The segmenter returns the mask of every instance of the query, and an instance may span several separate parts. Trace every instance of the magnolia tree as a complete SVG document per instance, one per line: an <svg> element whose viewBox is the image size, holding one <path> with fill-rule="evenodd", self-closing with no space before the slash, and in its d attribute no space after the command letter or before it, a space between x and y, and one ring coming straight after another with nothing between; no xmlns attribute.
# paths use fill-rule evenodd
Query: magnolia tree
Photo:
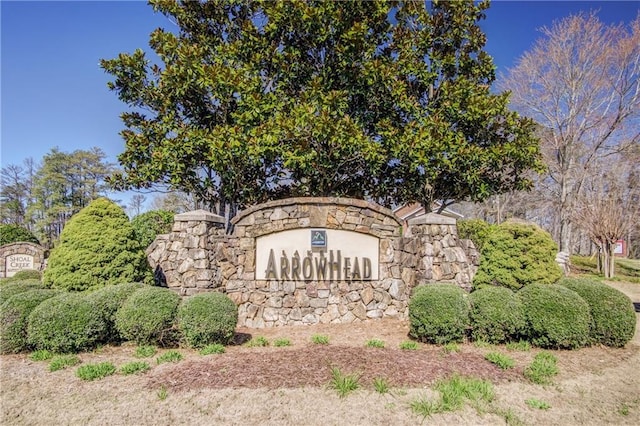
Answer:
<svg viewBox="0 0 640 426"><path fill-rule="evenodd" d="M533 134L534 123L508 110L508 94L491 92L495 68L484 48L486 38L479 26L489 2L462 2L312 1L234 1L188 2L156 0L150 2L154 10L164 14L178 27L172 32L159 28L151 34L150 45L160 61L154 63L141 49L100 63L114 79L108 85L131 110L123 114L125 150L119 157L123 172L113 175L110 182L120 189L166 187L190 194L217 214L266 200L291 196L345 196L367 198L384 204L420 202L428 209L439 199L443 208L457 199L482 200L494 194L531 186L525 171L541 169L538 143Z"/></svg>
<svg viewBox="0 0 640 426"><path fill-rule="evenodd" d="M571 252L570 244L573 219L578 208L582 211L589 207L580 202L581 197L595 197L595 194L586 194L590 177L601 174L601 165L613 166L616 155L629 151L640 142L640 15L627 26L604 26L595 14L587 15L581 14L566 18L542 29L543 37L524 55L501 83L499 87L512 92L512 103L516 110L539 123L542 152L549 171L538 186L548 205L553 207L559 221L560 250Z"/></svg>

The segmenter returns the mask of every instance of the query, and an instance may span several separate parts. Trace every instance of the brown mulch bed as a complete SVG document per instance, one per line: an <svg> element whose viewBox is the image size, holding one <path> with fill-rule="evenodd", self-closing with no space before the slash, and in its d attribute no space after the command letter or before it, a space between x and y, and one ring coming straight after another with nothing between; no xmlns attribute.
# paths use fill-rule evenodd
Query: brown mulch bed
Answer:
<svg viewBox="0 0 640 426"><path fill-rule="evenodd" d="M416 351L360 347L307 345L301 348L259 348L210 356L202 360L192 360L173 365L169 368L159 370L149 378L149 386L155 388L161 385L175 391L184 391L206 388L214 389L231 388L295 388L325 386L331 379L331 367L338 367L343 374L360 374L360 384L370 388L374 378L384 378L393 387L429 385L439 379L448 377L455 373L460 375L488 379L494 382L522 380L522 369L502 370L487 361L478 353L445 353L440 349L423 348Z"/></svg>

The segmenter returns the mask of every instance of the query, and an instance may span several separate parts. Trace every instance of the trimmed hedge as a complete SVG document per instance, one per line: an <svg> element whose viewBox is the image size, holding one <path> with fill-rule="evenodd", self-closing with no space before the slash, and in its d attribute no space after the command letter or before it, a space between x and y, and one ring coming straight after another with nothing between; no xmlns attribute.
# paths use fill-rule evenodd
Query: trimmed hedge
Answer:
<svg viewBox="0 0 640 426"><path fill-rule="evenodd" d="M461 342L469 325L469 307L465 292L458 286L447 284L429 284L417 287L409 302L410 335L420 341L439 344L444 344L452 342Z"/></svg>
<svg viewBox="0 0 640 426"><path fill-rule="evenodd" d="M519 339L526 326L522 303L519 297L511 290L501 287L485 287L472 292L469 297L470 305L471 337L475 340L480 340L495 344Z"/></svg>
<svg viewBox="0 0 640 426"><path fill-rule="evenodd" d="M131 295L136 291L144 287L138 283L126 283L103 287L90 293L86 294L86 298L92 303L106 325L105 342L119 342L121 338L115 326L116 316L117 312Z"/></svg>
<svg viewBox="0 0 640 426"><path fill-rule="evenodd" d="M70 219L61 233L59 242L52 251L42 278L46 285L67 290L80 291L112 284L142 281L151 272L145 256L127 216L121 207L106 198L100 198L93 201Z"/></svg>
<svg viewBox="0 0 640 426"><path fill-rule="evenodd" d="M15 295L28 291L38 289L45 289L44 285L38 280L32 279L25 280L12 280L8 282L3 283L0 287L0 305Z"/></svg>
<svg viewBox="0 0 640 426"><path fill-rule="evenodd" d="M234 302L222 293L212 292L192 296L181 304L178 311L178 326L187 344L194 348L201 348L212 343L228 344L233 338L238 319L238 310Z"/></svg>
<svg viewBox="0 0 640 426"><path fill-rule="evenodd" d="M27 324L30 313L42 302L58 294L58 292L48 289L35 289L22 292L13 296L0 305L0 353L5 354L27 351L29 348L27 336Z"/></svg>
<svg viewBox="0 0 640 426"><path fill-rule="evenodd" d="M42 278L42 274L40 271L31 269L26 269L28 270L22 270L15 273L13 277L9 278L13 281L22 280L39 280L39 282Z"/></svg>
<svg viewBox="0 0 640 426"><path fill-rule="evenodd" d="M527 285L535 283L548 284L554 283L561 278L562 272L555 259L557 252L557 247L549 234L534 224L526 224L514 222L506 222L498 226L492 227L488 237L483 245L479 267L473 281L474 289L489 286L500 286L509 288L515 291Z"/></svg>
<svg viewBox="0 0 640 426"><path fill-rule="evenodd" d="M557 285L532 284L517 292L523 304L527 324L526 335L531 343L543 348L566 349L573 349L587 345L590 340L590 326L592 321L589 306L577 293L563 286Z"/></svg>
<svg viewBox="0 0 640 426"><path fill-rule="evenodd" d="M605 284L593 280L582 278L563 278L557 283L576 292L589 304L591 315L593 320L590 332L592 342L614 347L622 347L633 338L636 326L636 315L632 301L623 293Z"/></svg>
<svg viewBox="0 0 640 426"><path fill-rule="evenodd" d="M169 289L157 287L144 287L132 294L117 312L115 324L117 330L122 338L134 341L139 344L171 344L175 336L174 324L181 297Z"/></svg>
<svg viewBox="0 0 640 426"><path fill-rule="evenodd" d="M35 308L28 317L28 342L36 349L44 349L59 353L72 353L91 349L104 340L106 333L106 325L96 307L82 294L74 293L64 293L44 301Z"/></svg>

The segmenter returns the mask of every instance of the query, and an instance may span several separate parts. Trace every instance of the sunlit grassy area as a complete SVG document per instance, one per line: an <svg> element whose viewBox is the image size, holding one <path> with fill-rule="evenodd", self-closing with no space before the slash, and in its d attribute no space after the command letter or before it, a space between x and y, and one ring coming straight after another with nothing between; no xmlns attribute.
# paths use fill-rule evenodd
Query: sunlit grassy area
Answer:
<svg viewBox="0 0 640 426"><path fill-rule="evenodd" d="M613 280L626 281L640 284L640 260L634 259L616 258L615 275ZM602 278L602 275L598 275L597 270L597 258L594 256L571 256L572 272L580 274L591 275L595 278Z"/></svg>

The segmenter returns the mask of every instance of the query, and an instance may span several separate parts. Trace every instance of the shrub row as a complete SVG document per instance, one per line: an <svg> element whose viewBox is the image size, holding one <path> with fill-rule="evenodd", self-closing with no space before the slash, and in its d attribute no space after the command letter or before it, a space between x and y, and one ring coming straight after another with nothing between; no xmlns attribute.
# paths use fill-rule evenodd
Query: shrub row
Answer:
<svg viewBox="0 0 640 426"><path fill-rule="evenodd" d="M99 344L129 340L142 344L156 344L161 345L176 344L182 338L187 345L198 348L214 343L227 344L232 338L237 322L237 307L228 297L220 293L209 293L193 296L182 303L179 296L167 288L151 287L139 284L121 284L108 286L88 293L71 293L41 288L30 281L12 284L2 285L2 295L7 287L12 294L0 305L0 353L15 353L30 350L46 350L57 353L71 353L90 349Z"/></svg>
<svg viewBox="0 0 640 426"><path fill-rule="evenodd" d="M410 334L418 340L438 344L462 341L464 337L495 343L526 340L539 347L561 349L571 349L593 344L600 344L617 347L624 346L634 336L636 320L632 302L626 295L602 283L581 279L564 279L555 284L530 284L516 293L506 288L496 287L487 287L476 290L468 295L461 289L453 285L425 285L417 288L409 303Z"/></svg>

